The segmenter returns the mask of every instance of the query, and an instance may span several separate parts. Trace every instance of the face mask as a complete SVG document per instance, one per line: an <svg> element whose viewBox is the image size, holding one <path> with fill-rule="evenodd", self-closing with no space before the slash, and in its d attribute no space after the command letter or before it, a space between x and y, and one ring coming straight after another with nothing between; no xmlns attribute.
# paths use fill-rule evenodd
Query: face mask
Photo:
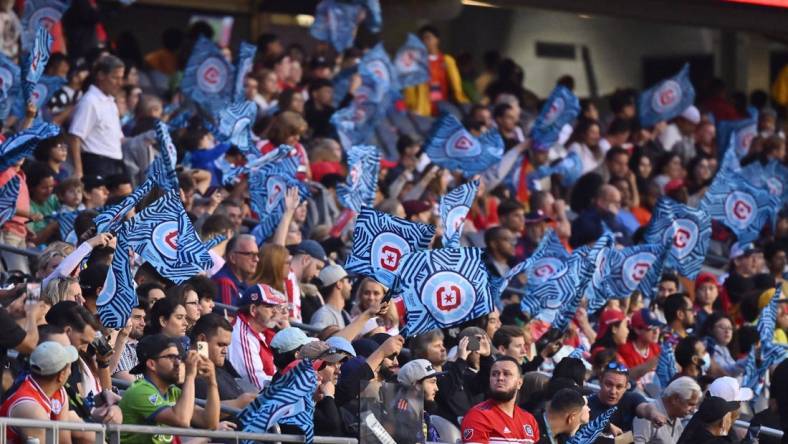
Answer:
<svg viewBox="0 0 788 444"><path fill-rule="evenodd" d="M710 355L707 353L705 353L702 359L701 369L701 373L705 374L706 373L707 373L710 367L711 361Z"/></svg>

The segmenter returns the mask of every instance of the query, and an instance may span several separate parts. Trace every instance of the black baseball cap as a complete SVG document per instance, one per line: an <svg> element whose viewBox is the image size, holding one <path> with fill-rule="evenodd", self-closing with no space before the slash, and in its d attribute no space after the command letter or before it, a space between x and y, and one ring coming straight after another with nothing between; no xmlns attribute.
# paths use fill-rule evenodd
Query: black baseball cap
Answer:
<svg viewBox="0 0 788 444"><path fill-rule="evenodd" d="M700 421L705 424L711 424L723 418L727 413L735 411L740 408L740 402L736 401L727 401L723 398L711 395L707 393L703 401L695 414Z"/></svg>
<svg viewBox="0 0 788 444"><path fill-rule="evenodd" d="M142 374L146 367L147 360L156 357L165 350L170 347L177 347L180 354L182 352L179 341L174 338L169 337L163 334L154 334L156 335L144 336L138 343L136 349L138 360L138 364L128 371L131 374Z"/></svg>
<svg viewBox="0 0 788 444"><path fill-rule="evenodd" d="M104 285L109 268L106 264L92 264L80 272L79 277L79 284L83 292L86 292L92 295L95 294L96 290Z"/></svg>
<svg viewBox="0 0 788 444"><path fill-rule="evenodd" d="M107 186L107 180L103 176L99 175L91 175L89 176L84 176L82 179L85 191L89 191L96 188L103 186Z"/></svg>

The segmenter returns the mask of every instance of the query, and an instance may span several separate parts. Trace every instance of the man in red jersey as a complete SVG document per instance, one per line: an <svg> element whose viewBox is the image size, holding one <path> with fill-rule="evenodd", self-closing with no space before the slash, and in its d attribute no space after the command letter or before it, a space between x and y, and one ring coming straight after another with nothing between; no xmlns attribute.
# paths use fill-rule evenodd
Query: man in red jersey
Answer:
<svg viewBox="0 0 788 444"><path fill-rule="evenodd" d="M493 364L490 375L489 399L473 407L463 419L461 426L463 443L510 443L533 444L539 441L540 434L536 420L532 415L517 406L516 397L522 384L522 376L519 364L514 358L505 356L500 358Z"/></svg>

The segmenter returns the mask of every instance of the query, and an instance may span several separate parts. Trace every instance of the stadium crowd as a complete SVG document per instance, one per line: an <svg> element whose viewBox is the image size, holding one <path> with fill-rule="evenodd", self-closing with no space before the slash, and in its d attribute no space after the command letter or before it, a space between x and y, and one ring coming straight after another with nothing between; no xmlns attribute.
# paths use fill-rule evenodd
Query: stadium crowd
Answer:
<svg viewBox="0 0 788 444"><path fill-rule="evenodd" d="M5 140L42 118L63 130L38 142L32 153L0 173L0 187L17 177L21 181L13 215L0 226L1 245L36 251L34 258L3 249L0 324L2 401L0 417L241 430L237 414L304 360L312 362L317 375L312 423L316 435L359 437L365 442L478 442L564 443L594 418L611 414L599 442L674 443L755 443L757 434L732 427L736 419L788 431L788 362L771 367L757 390L742 386L749 354L760 349L759 317L787 276L788 213L780 210L775 226L764 228L755 242L737 242L733 232L715 221L705 269L694 280L668 269L658 278L653 298L636 291L591 312L585 299L564 333L520 309L527 296L525 275L514 277L490 314L450 327L405 338L407 304L374 278L350 273L343 268L354 240L353 219L336 195L349 172L346 153L330 117L353 101L363 82L360 73L351 74L340 98L335 76L354 68L370 45L361 40L340 54L321 41L311 50L268 33L257 37L254 66L243 79L243 97L255 104L258 117L252 126L254 149L266 154L283 144L295 147L299 168L296 176L311 192L306 200L292 187L283 195L284 209L272 234L263 240L253 232L263 215L253 212L246 175L231 183L221 180L227 165L243 166L244 153L231 143L215 141L215 133L198 113L173 131L180 201L203 242L221 234L227 238L210 248L212 266L177 285L135 254L116 250L116 232L99 232L92 220L110 205L118 204L146 181L159 150L156 122L171 122L190 101L178 87L198 37L212 38L213 30L203 22L164 31L161 48L143 55L133 33L107 38L92 2L75 1L63 17L45 73L65 80L41 110L32 105L2 121ZM422 148L430 137L429 124L451 108L474 137L497 129L505 145L502 160L484 173L461 235L462 245L485 248L485 265L491 276L505 276L515 264L531 256L550 228L569 251L593 243L609 229L620 246L640 245L658 200L664 196L696 209L722 165L714 122L747 118L750 106L758 110L757 132L740 164L788 162L783 123L766 91L732 94L719 79L704 79L694 103L673 118L647 127L638 121L638 91L621 88L604 100L581 99L579 114L550 146L536 146L528 135L544 101L526 88L524 68L494 50L485 54L481 67L466 53L455 58L441 50L441 32L426 25L417 34L429 53L429 82L405 87L384 127L372 136L382 151L373 208L393 216L439 227L429 248L442 247L439 198L469 179L431 162ZM136 298L124 329L103 326L98 309L115 254L131 257ZM553 176L530 187L525 175L576 152L583 175L568 188ZM45 442L43 429L8 427L8 443ZM788 346L788 304L779 300L773 343ZM662 385L655 370L668 342L678 371ZM121 443L192 442L193 438L123 433ZM3 32L1 51L22 64L18 20L15 35ZM61 442L95 441L91 432L59 430ZM64 232L57 214L76 211L72 232ZM137 205L136 215L162 194L154 192ZM304 433L292 423L277 426L280 433ZM556 83L573 91L572 76L562 76ZM232 48L222 48L229 61L237 57ZM761 435L765 444L781 440ZM8 7L0 16L16 17Z"/></svg>

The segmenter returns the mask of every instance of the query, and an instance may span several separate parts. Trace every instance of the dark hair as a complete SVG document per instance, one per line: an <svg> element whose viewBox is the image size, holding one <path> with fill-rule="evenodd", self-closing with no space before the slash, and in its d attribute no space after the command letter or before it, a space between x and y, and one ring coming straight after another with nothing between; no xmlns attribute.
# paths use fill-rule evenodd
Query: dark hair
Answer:
<svg viewBox="0 0 788 444"><path fill-rule="evenodd" d="M612 146L608 151L605 156L605 161L608 162L612 161L616 156L623 155L629 156L629 154L627 150L620 146Z"/></svg>
<svg viewBox="0 0 788 444"><path fill-rule="evenodd" d="M164 288L157 283L153 282L146 282L136 287L136 294L139 300L145 304L149 310L150 306L149 294L153 289L158 289L164 292Z"/></svg>
<svg viewBox="0 0 788 444"><path fill-rule="evenodd" d="M730 321L733 326L734 324L730 317L722 312L715 311L708 315L708 316L702 325L699 333L701 337L713 337L713 329L716 323L723 319L726 319Z"/></svg>
<svg viewBox="0 0 788 444"><path fill-rule="evenodd" d="M610 124L607 130L607 134L611 135L614 134L622 134L632 131L632 124L631 120L619 118L615 118Z"/></svg>
<svg viewBox="0 0 788 444"><path fill-rule="evenodd" d="M399 136L396 145L396 149L401 156L404 153L405 149L411 146L416 145L420 143L418 139L414 136L409 134L403 134Z"/></svg>
<svg viewBox="0 0 788 444"><path fill-rule="evenodd" d="M423 39L423 38L426 33L430 33L434 35L435 37L440 38L440 33L437 29L437 28L433 26L428 24L429 25L425 25L418 29L417 33L418 37Z"/></svg>
<svg viewBox="0 0 788 444"><path fill-rule="evenodd" d="M55 136L44 139L39 142L33 151L33 155L36 160L40 162L47 162L49 159L50 153L53 148L60 143L66 143L67 139L65 133L61 132L61 133Z"/></svg>
<svg viewBox="0 0 788 444"><path fill-rule="evenodd" d="M578 390L570 388L562 388L555 393L550 400L548 409L553 412L562 413L569 413L574 410L581 409L585 404L585 400L582 394Z"/></svg>
<svg viewBox="0 0 788 444"><path fill-rule="evenodd" d="M492 344L494 348L502 347L507 348L515 337L524 337L525 335L522 329L518 327L511 325L502 325L494 334L492 340Z"/></svg>
<svg viewBox="0 0 788 444"><path fill-rule="evenodd" d="M442 340L444 336L442 330L435 330L419 335L411 339L411 343L410 346L413 358L426 358L426 350L428 345L438 339Z"/></svg>
<svg viewBox="0 0 788 444"><path fill-rule="evenodd" d="M619 89L614 92L611 96L609 102L611 110L614 114L621 112L623 108L629 105L635 105L635 101L634 96L631 91Z"/></svg>
<svg viewBox="0 0 788 444"><path fill-rule="evenodd" d="M110 192L116 189L120 186L124 184L132 184L131 178L128 174L122 173L117 173L119 174L114 174L107 176L106 181L107 187Z"/></svg>
<svg viewBox="0 0 788 444"><path fill-rule="evenodd" d="M169 319L174 313L178 306L182 306L181 302L176 298L170 297L169 296L155 302L150 311L144 330L145 336L162 333L163 328L160 323L160 318Z"/></svg>
<svg viewBox="0 0 788 444"><path fill-rule="evenodd" d="M317 90L325 87L329 87L334 88L333 82L327 79L322 78L318 78L312 80L309 84L309 91L311 96L313 92Z"/></svg>
<svg viewBox="0 0 788 444"><path fill-rule="evenodd" d="M592 205L593 199L596 195L598 191L604 183L604 180L601 175L593 172L589 172L578 179L570 194L570 206L572 210L578 214Z"/></svg>
<svg viewBox="0 0 788 444"><path fill-rule="evenodd" d="M89 231L95 230L95 225L93 220L98 214L97 210L91 209L80 211L77 215L74 222L74 231L78 239L85 240L81 238Z"/></svg>
<svg viewBox="0 0 788 444"><path fill-rule="evenodd" d="M666 298L663 304L663 309L666 321L669 325L678 318L678 311L689 309L690 307L688 303L686 294L682 293L674 293Z"/></svg>
<svg viewBox="0 0 788 444"><path fill-rule="evenodd" d="M497 209L497 214L499 218L505 217L514 212L520 210L524 211L523 205L519 202L513 199L509 199L501 202Z"/></svg>
<svg viewBox="0 0 788 444"><path fill-rule="evenodd" d="M680 281L678 275L672 272L666 272L662 274L660 278L660 282L667 281L673 282L675 283L677 288L679 287Z"/></svg>
<svg viewBox="0 0 788 444"><path fill-rule="evenodd" d="M558 85L563 86L570 90L574 90L575 86L575 80L573 76L568 74L565 74L558 78L557 82L555 83Z"/></svg>
<svg viewBox="0 0 788 444"><path fill-rule="evenodd" d="M159 284L163 289L168 287L174 285L170 280L164 277L148 262L144 262L138 269L134 276L134 280L138 282L142 279L146 282L154 282Z"/></svg>
<svg viewBox="0 0 788 444"><path fill-rule="evenodd" d="M46 178L54 177L54 173L47 164L35 161L30 163L25 163L24 169L26 176L26 182L28 189L32 189L40 184Z"/></svg>
<svg viewBox="0 0 788 444"><path fill-rule="evenodd" d="M63 328L70 327L75 331L83 332L88 325L98 330L99 326L98 322L94 316L84 307L73 301L61 301L52 306L45 316L47 323Z"/></svg>
<svg viewBox="0 0 788 444"><path fill-rule="evenodd" d="M486 247L489 248L490 244L494 241L499 239L506 228L500 226L496 226L487 229L484 234L484 242Z"/></svg>
<svg viewBox="0 0 788 444"><path fill-rule="evenodd" d="M513 108L510 104L506 103L500 103L496 105L495 105L492 112L492 116L494 119L498 119L499 117L503 117L507 111L508 111Z"/></svg>
<svg viewBox="0 0 788 444"><path fill-rule="evenodd" d="M576 358L564 357L555 367L553 373L553 378L560 377L568 378L575 382L579 386L583 387L586 377L586 368L581 359Z"/></svg>
<svg viewBox="0 0 788 444"><path fill-rule="evenodd" d="M690 335L680 340L675 348L675 359L677 364L683 368L685 368L692 363L692 358L696 353L696 344L701 341L695 335Z"/></svg>
<svg viewBox="0 0 788 444"><path fill-rule="evenodd" d="M499 356L495 359L495 363L508 361L514 363L516 368L517 368L519 374L522 375L522 370L519 363L518 362L515 358L508 356L503 355L505 356Z"/></svg>
<svg viewBox="0 0 788 444"><path fill-rule="evenodd" d="M172 27L164 30L162 34L162 41L163 47L173 52L178 50L183 42L184 34L179 28Z"/></svg>
<svg viewBox="0 0 788 444"><path fill-rule="evenodd" d="M196 275L184 282L192 287L191 288L198 294L199 299L206 299L215 300L218 293L218 288L216 283L205 275Z"/></svg>
<svg viewBox="0 0 788 444"><path fill-rule="evenodd" d="M735 347L731 347L731 351L734 356L744 355L750 352L753 346L760 342L760 336L755 326L749 325L744 325L735 331L734 339L732 345L735 343Z"/></svg>
<svg viewBox="0 0 788 444"><path fill-rule="evenodd" d="M217 235L225 234L229 230L233 230L233 225L230 219L226 215L220 214L213 214L206 219L205 220L201 228L201 237L203 241L206 241Z"/></svg>
<svg viewBox="0 0 788 444"><path fill-rule="evenodd" d="M226 331L232 332L233 328L231 324L222 315L215 313L210 313L199 318L194 325L189 335L192 343L196 343L198 337L202 333L207 339L217 334L218 329L222 329Z"/></svg>
<svg viewBox="0 0 788 444"><path fill-rule="evenodd" d="M51 324L42 324L37 327L39 336L39 344L43 342L51 340L52 336L65 333L65 330L61 327L57 325Z"/></svg>
<svg viewBox="0 0 788 444"><path fill-rule="evenodd" d="M677 158L681 159L680 155L676 152L670 151L666 152L660 156L656 170L660 174L662 174L664 168L670 163L672 159Z"/></svg>

